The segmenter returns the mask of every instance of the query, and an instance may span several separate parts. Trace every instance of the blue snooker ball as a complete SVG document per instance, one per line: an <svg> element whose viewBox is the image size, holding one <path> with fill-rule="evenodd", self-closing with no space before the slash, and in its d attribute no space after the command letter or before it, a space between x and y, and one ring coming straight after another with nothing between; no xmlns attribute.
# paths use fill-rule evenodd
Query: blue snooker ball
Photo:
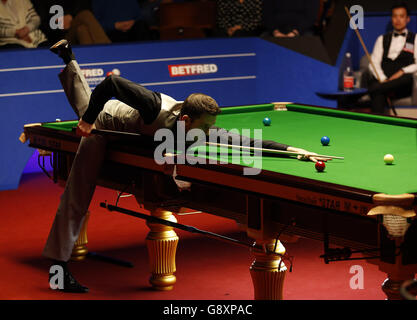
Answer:
<svg viewBox="0 0 417 320"><path fill-rule="evenodd" d="M329 144L330 140L330 138L326 136L324 136L321 138L321 142L323 146L327 146Z"/></svg>
<svg viewBox="0 0 417 320"><path fill-rule="evenodd" d="M266 116L263 120L263 124L266 126L270 126L271 124L271 119L267 117Z"/></svg>

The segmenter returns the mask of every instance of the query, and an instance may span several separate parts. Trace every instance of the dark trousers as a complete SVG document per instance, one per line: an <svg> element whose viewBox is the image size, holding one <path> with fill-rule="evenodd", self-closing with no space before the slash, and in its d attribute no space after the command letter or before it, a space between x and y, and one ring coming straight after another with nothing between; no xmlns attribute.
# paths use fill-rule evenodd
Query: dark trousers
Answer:
<svg viewBox="0 0 417 320"><path fill-rule="evenodd" d="M387 98L393 99L397 99L406 97L411 95L412 89L413 79L412 74L405 74L397 79L390 81L379 83L373 76L369 81L368 86L368 90L372 101L371 105L371 109L373 113L383 114L387 112L388 103Z"/></svg>

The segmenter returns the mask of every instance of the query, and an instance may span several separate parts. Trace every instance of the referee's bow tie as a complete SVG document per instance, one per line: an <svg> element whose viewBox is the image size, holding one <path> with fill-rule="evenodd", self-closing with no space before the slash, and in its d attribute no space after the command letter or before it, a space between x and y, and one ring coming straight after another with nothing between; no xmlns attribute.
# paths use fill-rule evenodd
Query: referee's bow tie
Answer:
<svg viewBox="0 0 417 320"><path fill-rule="evenodd" d="M400 36L404 36L405 38L406 34L405 32L401 33L394 33L395 38L396 37Z"/></svg>

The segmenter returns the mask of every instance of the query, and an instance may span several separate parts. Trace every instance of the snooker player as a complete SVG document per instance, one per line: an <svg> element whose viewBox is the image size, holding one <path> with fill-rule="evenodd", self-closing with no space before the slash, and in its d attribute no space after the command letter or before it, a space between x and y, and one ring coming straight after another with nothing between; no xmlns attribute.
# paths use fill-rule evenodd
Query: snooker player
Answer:
<svg viewBox="0 0 417 320"><path fill-rule="evenodd" d="M165 94L151 91L138 84L118 76L112 75L103 80L92 93L76 61L68 41L62 40L51 47L51 51L59 55L67 65L59 75L64 90L71 105L80 119L77 128L78 132L83 136L80 143L51 229L43 252L44 256L53 260L53 265L60 265L64 271L64 288L57 288L62 292L88 293L88 288L77 282L70 272L67 265L84 220L96 186L96 182L104 156L108 137L98 134L91 135L92 128L129 132L152 136L160 128L173 128L177 121L184 121L186 131L195 128L203 130L206 134L215 124L216 116L221 110L213 98L203 94L195 93L188 96L184 102L180 102ZM264 148L293 151L304 153L299 159L316 161L321 159L313 156L311 152L272 141L258 140ZM227 136L226 140L231 141L232 134L221 128L219 133ZM254 139L242 136L238 137L243 140L248 139L253 143ZM175 181L180 190L182 185Z"/></svg>
<svg viewBox="0 0 417 320"><path fill-rule="evenodd" d="M394 31L378 37L374 46L371 58L376 70L377 74L373 68L369 66L373 76L368 83L368 87L372 102L372 112L382 114L387 111L387 97L394 93L396 98L406 97L411 95L413 82L413 73L417 73L417 38L415 34L407 29L407 25L410 21L409 10L405 2L393 5L391 19ZM378 75L381 82L378 81Z"/></svg>

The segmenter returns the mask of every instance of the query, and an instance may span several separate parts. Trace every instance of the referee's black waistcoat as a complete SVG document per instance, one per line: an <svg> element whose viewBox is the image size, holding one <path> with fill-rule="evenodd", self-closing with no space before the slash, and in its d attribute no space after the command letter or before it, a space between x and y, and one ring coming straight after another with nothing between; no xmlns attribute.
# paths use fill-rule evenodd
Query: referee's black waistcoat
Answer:
<svg viewBox="0 0 417 320"><path fill-rule="evenodd" d="M383 47L384 51L381 66L385 74L388 78L404 67L414 63L414 43L416 35L413 32L409 31L408 32L404 48L399 55L395 60L388 58L388 55L391 42L393 36L394 36L392 31L384 35L383 40Z"/></svg>

